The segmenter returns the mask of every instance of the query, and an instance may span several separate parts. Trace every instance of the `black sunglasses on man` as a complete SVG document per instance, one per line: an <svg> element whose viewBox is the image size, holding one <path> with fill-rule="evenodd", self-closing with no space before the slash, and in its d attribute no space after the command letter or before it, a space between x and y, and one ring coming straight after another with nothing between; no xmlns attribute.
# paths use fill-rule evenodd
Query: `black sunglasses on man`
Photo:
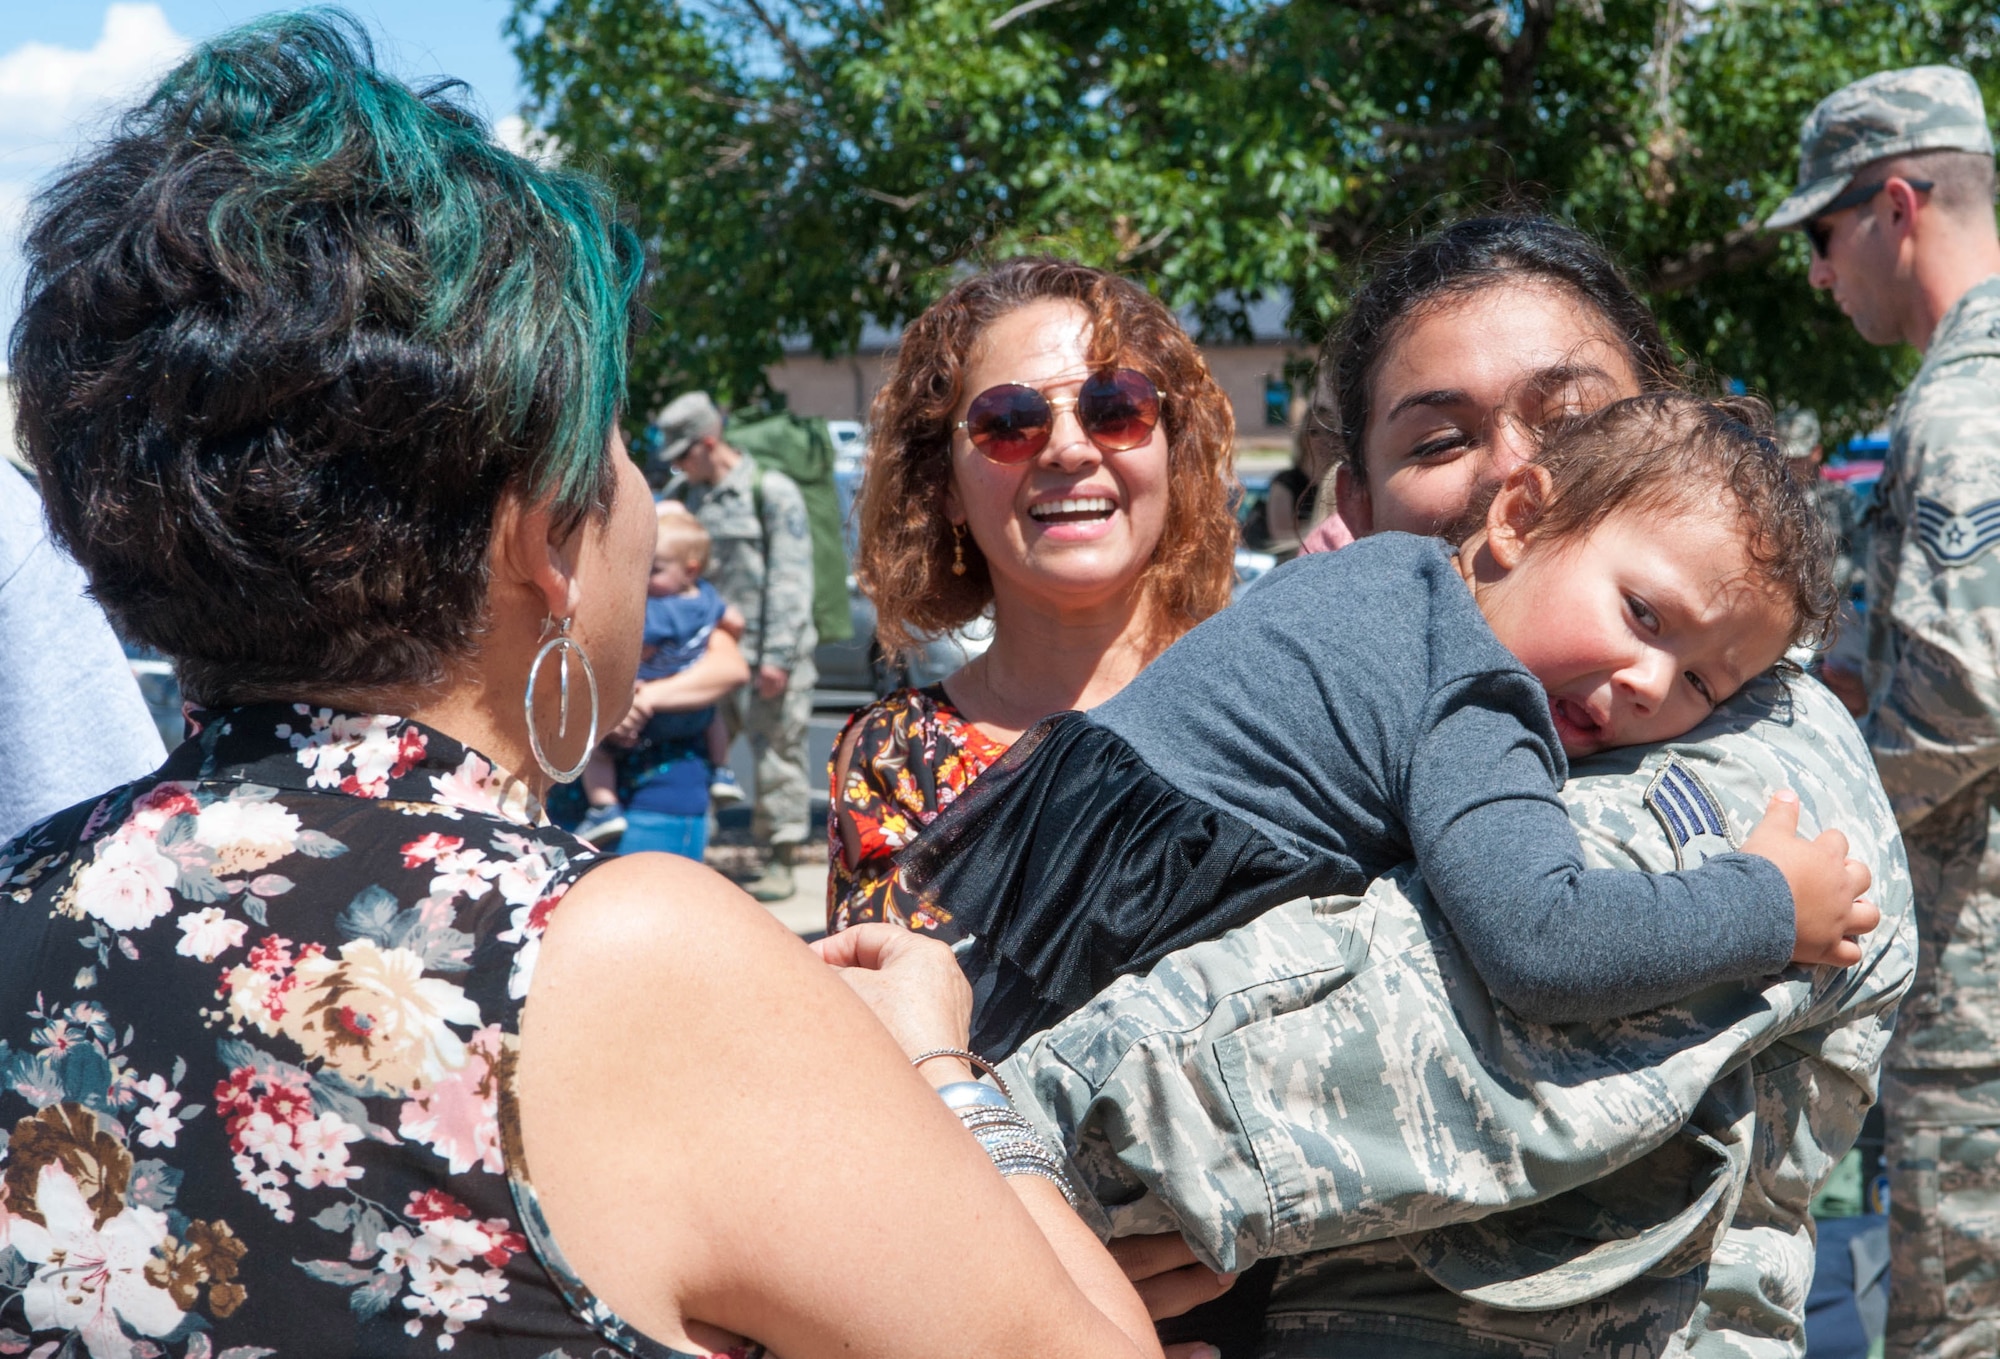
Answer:
<svg viewBox="0 0 2000 1359"><path fill-rule="evenodd" d="M1826 258L1833 227L1826 219L1836 212L1858 206L1871 200L1885 188L1888 181L1884 179L1866 185L1852 186L1835 197L1810 220L1804 224L1803 229L1817 255ZM1934 186L1933 181L1904 180L1911 188L1919 192L1929 192Z"/></svg>

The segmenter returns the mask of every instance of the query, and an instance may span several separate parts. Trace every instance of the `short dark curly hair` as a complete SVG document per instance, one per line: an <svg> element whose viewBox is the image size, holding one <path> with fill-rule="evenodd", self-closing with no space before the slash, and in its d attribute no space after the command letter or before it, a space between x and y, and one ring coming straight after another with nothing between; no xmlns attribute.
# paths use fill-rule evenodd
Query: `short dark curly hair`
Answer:
<svg viewBox="0 0 2000 1359"><path fill-rule="evenodd" d="M615 222L609 193L588 177L536 165L497 146L450 81L415 90L379 70L362 26L338 10L267 17L207 42L37 199L26 238L26 300L10 344L20 435L40 479L51 526L126 634L174 658L187 694L208 704L355 694L437 682L483 627L491 519L504 492L551 504L567 526L606 509L614 479L608 448L624 391L628 309L643 263L635 236Z"/></svg>
<svg viewBox="0 0 2000 1359"><path fill-rule="evenodd" d="M1824 641L1838 602L1832 571L1833 548L1811 491L1800 481L1774 435L1770 407L1755 397L1702 398L1686 393L1656 392L1620 400L1592 413L1573 418L1548 432L1535 462L1549 473L1549 495L1537 514L1533 531L1551 543L1580 537L1620 510L1661 514L1714 512L1718 505L1735 507L1744 527L1752 569L1759 582L1788 603L1794 626L1787 643Z"/></svg>

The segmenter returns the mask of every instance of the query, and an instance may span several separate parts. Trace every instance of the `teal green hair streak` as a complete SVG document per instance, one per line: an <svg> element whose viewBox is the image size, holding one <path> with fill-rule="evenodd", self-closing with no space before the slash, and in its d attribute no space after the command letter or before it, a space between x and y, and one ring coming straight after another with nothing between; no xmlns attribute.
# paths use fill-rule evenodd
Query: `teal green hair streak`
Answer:
<svg viewBox="0 0 2000 1359"><path fill-rule="evenodd" d="M247 290L313 246L301 237L302 205L384 215L407 225L403 231L368 234L366 306L460 359L477 376L475 404L493 439L512 445L538 430L544 437L531 456L524 492L572 522L603 501L608 443L625 391L629 309L644 266L636 236L616 221L610 193L591 177L533 163L495 144L483 122L455 102L453 82L417 91L379 70L360 22L336 8L268 16L203 43L127 120L127 126L177 126L249 176L215 202L207 218L212 256L223 277Z"/></svg>

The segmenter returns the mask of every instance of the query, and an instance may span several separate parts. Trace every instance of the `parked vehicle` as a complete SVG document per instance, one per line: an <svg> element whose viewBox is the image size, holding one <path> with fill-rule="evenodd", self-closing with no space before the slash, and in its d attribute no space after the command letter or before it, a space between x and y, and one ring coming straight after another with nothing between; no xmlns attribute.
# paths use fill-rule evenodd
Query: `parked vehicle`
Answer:
<svg viewBox="0 0 2000 1359"><path fill-rule="evenodd" d="M991 641L991 619L981 618L950 634L932 640L911 656L897 657L886 655L875 639L876 614L872 603L861 591L855 576L849 575L848 590L854 636L847 641L820 644L814 655L819 675L817 694L833 703L861 702L907 685L925 686L939 681L984 651ZM857 422L828 421L836 446L835 482L841 498L844 531L850 560L858 553L858 525L853 511L865 461L865 432Z"/></svg>

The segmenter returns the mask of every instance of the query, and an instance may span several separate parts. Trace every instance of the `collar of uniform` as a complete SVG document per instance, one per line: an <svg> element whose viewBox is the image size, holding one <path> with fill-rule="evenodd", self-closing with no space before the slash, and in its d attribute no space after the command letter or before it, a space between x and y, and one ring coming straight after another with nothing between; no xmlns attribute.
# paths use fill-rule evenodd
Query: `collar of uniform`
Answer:
<svg viewBox="0 0 2000 1359"><path fill-rule="evenodd" d="M1974 330L1981 319L2000 322L2000 273L1984 279L1965 292L1942 316L1933 331L1925 352L1926 367L1968 337L1965 333ZM1980 334L1981 350L1991 349L1991 339L2000 338L2000 334Z"/></svg>
<svg viewBox="0 0 2000 1359"><path fill-rule="evenodd" d="M485 814L530 827L548 824L541 802L518 777L450 736L405 717L357 713L303 703L270 703L223 709L189 709L190 736L169 757L160 777L176 781L234 782L277 789L339 795L441 812Z"/></svg>
<svg viewBox="0 0 2000 1359"><path fill-rule="evenodd" d="M718 493L728 489L748 499L752 493L752 483L756 469L754 462L748 454L739 452L739 460L736 466L715 483L710 493Z"/></svg>

